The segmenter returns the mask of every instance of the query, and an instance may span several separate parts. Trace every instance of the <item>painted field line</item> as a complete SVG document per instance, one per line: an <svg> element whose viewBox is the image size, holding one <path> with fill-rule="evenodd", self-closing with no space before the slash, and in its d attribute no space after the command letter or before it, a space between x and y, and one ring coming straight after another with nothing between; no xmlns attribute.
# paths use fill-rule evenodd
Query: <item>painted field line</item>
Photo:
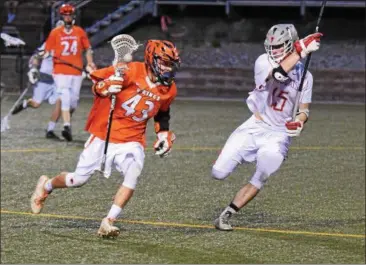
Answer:
<svg viewBox="0 0 366 265"><path fill-rule="evenodd" d="M351 238L366 238L366 236L361 234L347 234L339 233L317 232L304 231L284 230L275 229L257 228L239 227L235 227L234 230L239 230L261 232L273 233L288 234L299 235L322 236L336 237ZM210 225L203 225L189 224L169 222L145 221L131 220L127 220L123 219L121 220L117 220L116 222L132 224L138 224L156 226L160 226L182 228L180 227L189 228L214 229L214 226ZM29 212L10 211L10 210L1 209L1 214L18 215L23 215L36 217L40 217L60 219L73 219L86 220L101 221L101 219L97 218L78 216L61 215L51 214L33 214Z"/></svg>
<svg viewBox="0 0 366 265"><path fill-rule="evenodd" d="M326 150L338 151L336 150L343 151L358 151L365 150L364 147L330 146L295 146L290 148L290 150L307 150L311 151L312 150L319 151L323 150L328 151ZM49 148L41 148L19 149L2 149L0 153L25 153L48 152L53 152L74 151L78 151L82 150L82 147L78 148L57 148L53 149ZM218 151L222 149L222 147L174 147L173 150L184 151ZM146 148L146 150L152 150L152 148Z"/></svg>

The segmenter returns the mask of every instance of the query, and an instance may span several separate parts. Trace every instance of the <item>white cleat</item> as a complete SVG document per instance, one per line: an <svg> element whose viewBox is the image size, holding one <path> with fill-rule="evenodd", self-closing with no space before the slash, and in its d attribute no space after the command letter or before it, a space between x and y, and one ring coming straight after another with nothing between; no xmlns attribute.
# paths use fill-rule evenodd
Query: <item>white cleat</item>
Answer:
<svg viewBox="0 0 366 265"><path fill-rule="evenodd" d="M219 216L214 222L215 228L222 231L232 231L233 229L233 228L229 222L229 218L231 217L231 213L230 212L226 212L225 214Z"/></svg>
<svg viewBox="0 0 366 265"><path fill-rule="evenodd" d="M102 220L100 227L98 231L98 235L104 238L115 238L120 234L120 230L118 227L114 226L113 225L113 221L106 217Z"/></svg>
<svg viewBox="0 0 366 265"><path fill-rule="evenodd" d="M44 188L45 183L47 182L49 178L47 176L43 175L38 179L37 185L33 194L32 193L30 204L31 202L31 209L34 214L36 214L40 213L44 205L44 203L49 194Z"/></svg>

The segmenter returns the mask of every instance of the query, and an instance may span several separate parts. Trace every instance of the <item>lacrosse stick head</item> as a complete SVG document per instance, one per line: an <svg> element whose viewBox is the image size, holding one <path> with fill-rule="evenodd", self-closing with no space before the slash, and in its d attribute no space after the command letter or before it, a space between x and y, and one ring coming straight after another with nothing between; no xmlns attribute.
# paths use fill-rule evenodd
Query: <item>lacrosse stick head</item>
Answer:
<svg viewBox="0 0 366 265"><path fill-rule="evenodd" d="M26 45L26 43L22 40L19 38L14 37L9 35L10 34L2 33L1 32L0 36L4 41L6 47L17 46L15 47L22 46Z"/></svg>
<svg viewBox="0 0 366 265"><path fill-rule="evenodd" d="M114 51L115 57L114 55L113 65L117 65L119 63L127 63L132 61L132 59L133 53L137 51L140 45L140 44L137 43L133 37L127 34L122 34L115 36L111 41L111 45Z"/></svg>
<svg viewBox="0 0 366 265"><path fill-rule="evenodd" d="M9 118L7 114L1 121L1 132L5 132L6 130L10 129L9 122Z"/></svg>
<svg viewBox="0 0 366 265"><path fill-rule="evenodd" d="M264 43L265 49L269 57L274 63L278 64L293 51L294 47L294 42L299 39L297 31L293 24L278 24L271 27L268 32Z"/></svg>

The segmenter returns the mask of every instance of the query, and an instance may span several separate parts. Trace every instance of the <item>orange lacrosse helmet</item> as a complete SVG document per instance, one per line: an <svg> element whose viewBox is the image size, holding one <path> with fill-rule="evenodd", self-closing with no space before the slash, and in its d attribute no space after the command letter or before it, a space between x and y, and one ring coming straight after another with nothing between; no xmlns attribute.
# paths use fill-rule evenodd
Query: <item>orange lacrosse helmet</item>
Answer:
<svg viewBox="0 0 366 265"><path fill-rule="evenodd" d="M60 15L73 15L75 12L75 7L70 4L64 4L60 7L59 11Z"/></svg>
<svg viewBox="0 0 366 265"><path fill-rule="evenodd" d="M176 47L172 42L164 40L148 40L145 50L145 62L148 68L150 68L153 73L157 78L160 83L166 86L170 86L174 81L175 75L180 66L180 60L179 53Z"/></svg>
<svg viewBox="0 0 366 265"><path fill-rule="evenodd" d="M70 28L75 22L75 7L70 4L64 4L60 7L59 12L60 16L61 14L62 20L63 22L64 20L64 24L66 28ZM66 16L71 16L71 19L70 17L68 18L64 16Z"/></svg>

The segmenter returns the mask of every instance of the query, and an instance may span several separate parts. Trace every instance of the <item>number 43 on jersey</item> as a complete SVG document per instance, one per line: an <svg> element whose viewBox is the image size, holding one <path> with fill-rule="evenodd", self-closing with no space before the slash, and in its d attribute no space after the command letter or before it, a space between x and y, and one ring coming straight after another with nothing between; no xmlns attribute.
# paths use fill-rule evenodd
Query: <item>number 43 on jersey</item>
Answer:
<svg viewBox="0 0 366 265"><path fill-rule="evenodd" d="M132 118L134 120L138 122L140 122L146 120L148 117L148 113L154 109L154 103L148 100L145 101L146 109L142 109L141 112L142 116L134 115L136 111L136 107L139 103L142 98L142 96L138 94L133 97L122 103L122 107L125 111L126 110L125 116L129 116L133 115Z"/></svg>

